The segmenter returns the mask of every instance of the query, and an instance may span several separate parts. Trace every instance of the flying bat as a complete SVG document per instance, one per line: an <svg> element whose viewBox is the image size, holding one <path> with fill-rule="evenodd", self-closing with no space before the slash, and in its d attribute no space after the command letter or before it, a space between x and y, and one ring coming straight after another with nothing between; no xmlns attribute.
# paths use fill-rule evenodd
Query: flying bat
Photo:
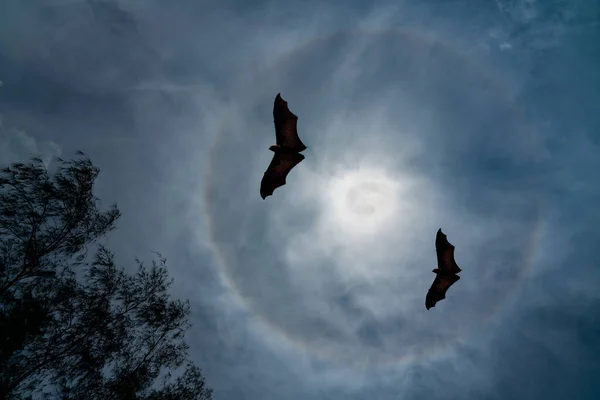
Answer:
<svg viewBox="0 0 600 400"><path fill-rule="evenodd" d="M436 248L438 267L432 271L436 273L436 277L427 294L425 304L428 310L432 307L439 301L445 299L445 295L449 287L461 278L457 274L461 272L461 268L457 264L454 257L454 253L455 247L447 241L447 236L439 229L436 235Z"/></svg>
<svg viewBox="0 0 600 400"><path fill-rule="evenodd" d="M273 194L275 189L286 184L286 178L290 171L305 158L300 152L304 151L307 147L303 144L298 135L297 128L297 123L298 117L290 111L286 101L281 98L280 93L278 93L274 102L273 114L275 127L276 143L268 148L275 153L271 162L264 174L261 181L260 194L263 200L267 197Z"/></svg>

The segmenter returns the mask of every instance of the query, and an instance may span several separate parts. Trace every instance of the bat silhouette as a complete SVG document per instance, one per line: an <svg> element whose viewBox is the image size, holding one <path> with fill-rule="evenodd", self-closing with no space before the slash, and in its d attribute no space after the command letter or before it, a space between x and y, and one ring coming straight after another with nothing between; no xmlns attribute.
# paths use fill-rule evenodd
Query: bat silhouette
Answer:
<svg viewBox="0 0 600 400"><path fill-rule="evenodd" d="M273 114L275 127L276 143L268 148L275 153L271 162L264 174L261 181L260 194L263 199L273 194L275 189L286 184L286 178L290 171L305 158L300 152L304 151L307 147L303 144L298 135L297 130L297 123L298 117L290 111L286 101L281 98L280 93L278 93L274 100Z"/></svg>
<svg viewBox="0 0 600 400"><path fill-rule="evenodd" d="M461 268L457 264L454 257L454 253L455 247L447 241L447 236L439 229L436 235L436 248L438 267L432 271L436 273L436 277L427 294L425 304L428 310L432 307L439 301L445 299L445 295L449 287L461 278L457 274L461 272Z"/></svg>

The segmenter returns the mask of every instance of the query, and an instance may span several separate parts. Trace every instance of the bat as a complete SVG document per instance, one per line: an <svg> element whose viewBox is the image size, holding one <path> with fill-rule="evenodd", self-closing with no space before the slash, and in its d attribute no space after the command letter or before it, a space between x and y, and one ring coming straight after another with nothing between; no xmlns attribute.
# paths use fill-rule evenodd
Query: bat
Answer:
<svg viewBox="0 0 600 400"><path fill-rule="evenodd" d="M268 148L275 153L271 162L263 176L260 187L260 194L263 200L272 195L275 189L286 184L286 178L290 171L298 164L303 161L305 157L300 153L307 148L299 138L297 130L297 123L298 117L289 110L287 103L278 93L275 98L273 111L276 139L276 144Z"/></svg>
<svg viewBox="0 0 600 400"><path fill-rule="evenodd" d="M461 278L457 274L461 272L461 268L457 264L454 257L454 253L455 247L447 241L447 236L439 229L437 232L435 241L438 267L432 271L437 275L427 294L425 303L427 310L434 306L437 302L445 299L445 295L450 286L451 286Z"/></svg>

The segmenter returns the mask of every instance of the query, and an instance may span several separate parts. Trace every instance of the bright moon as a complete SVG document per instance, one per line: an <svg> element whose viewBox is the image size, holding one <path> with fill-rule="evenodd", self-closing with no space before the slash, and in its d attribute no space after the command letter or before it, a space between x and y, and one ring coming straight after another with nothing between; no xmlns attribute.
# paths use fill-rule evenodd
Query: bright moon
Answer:
<svg viewBox="0 0 600 400"><path fill-rule="evenodd" d="M398 183L387 177L383 171L370 170L357 170L346 173L342 176L334 177L327 184L324 201L325 207L325 214L333 225L351 235L376 235L398 211Z"/></svg>

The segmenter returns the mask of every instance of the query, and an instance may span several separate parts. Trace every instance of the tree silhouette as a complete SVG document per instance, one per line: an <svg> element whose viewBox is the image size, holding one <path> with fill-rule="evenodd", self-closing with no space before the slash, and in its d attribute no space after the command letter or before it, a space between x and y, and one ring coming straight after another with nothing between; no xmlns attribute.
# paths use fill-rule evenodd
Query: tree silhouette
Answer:
<svg viewBox="0 0 600 400"><path fill-rule="evenodd" d="M149 268L137 259L137 272L131 276L116 266L112 252L95 241L114 228L120 214L115 204L105 211L98 209L98 199L92 194L93 184L99 171L83 153L78 153L79 158L71 161L58 160L58 167L52 175L38 158L29 163L15 163L0 171L0 399L25 399L34 394L57 399L146 399L151 400L184 399L212 399L212 390L207 388L200 370L187 359L188 346L183 339L188 327L189 303L170 299L167 291L172 281L168 277L165 259L159 254ZM96 248L95 255L88 258L87 251L93 244Z"/></svg>

